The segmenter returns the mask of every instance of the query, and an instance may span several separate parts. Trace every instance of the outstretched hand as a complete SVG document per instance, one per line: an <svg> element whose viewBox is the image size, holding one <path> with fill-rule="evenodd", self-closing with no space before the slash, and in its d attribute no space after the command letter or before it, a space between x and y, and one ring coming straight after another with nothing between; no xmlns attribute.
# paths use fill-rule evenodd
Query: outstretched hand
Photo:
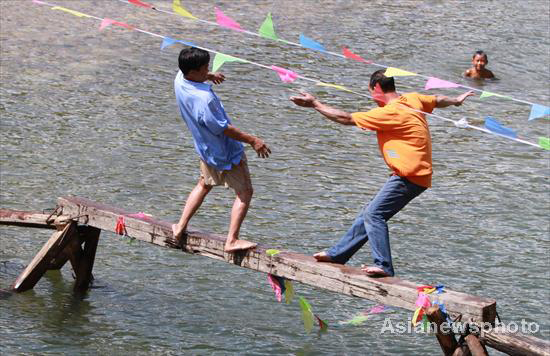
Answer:
<svg viewBox="0 0 550 356"><path fill-rule="evenodd" d="M268 158L271 153L271 151L269 147L265 144L263 140L256 138L251 145L258 155L258 157L264 158Z"/></svg>
<svg viewBox="0 0 550 356"><path fill-rule="evenodd" d="M290 97L290 100L295 104L302 107L314 107L316 99L314 96L306 92L300 91L300 96L294 96Z"/></svg>
<svg viewBox="0 0 550 356"><path fill-rule="evenodd" d="M456 101L455 106L459 106L463 104L464 101L467 97L472 96L474 95L474 91L471 90L467 92L460 95L456 97Z"/></svg>
<svg viewBox="0 0 550 356"><path fill-rule="evenodd" d="M220 72L213 72L215 73L209 72L208 75L207 79L211 81L215 84L220 84L225 80L225 76Z"/></svg>

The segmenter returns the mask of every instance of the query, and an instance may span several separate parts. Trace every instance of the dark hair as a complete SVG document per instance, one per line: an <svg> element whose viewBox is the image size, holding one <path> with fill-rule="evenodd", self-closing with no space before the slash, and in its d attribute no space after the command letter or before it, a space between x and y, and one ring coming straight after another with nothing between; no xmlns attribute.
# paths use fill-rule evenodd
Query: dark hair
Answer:
<svg viewBox="0 0 550 356"><path fill-rule="evenodd" d="M185 48L180 52L178 60L179 68L185 76L189 71L199 69L210 61L210 57L209 52L198 48L192 47L188 47L190 48Z"/></svg>
<svg viewBox="0 0 550 356"><path fill-rule="evenodd" d="M384 93L392 92L396 92L394 78L392 77L387 77L384 75L385 71L385 69L381 70L375 71L371 76L369 86L371 89L375 89L376 84L380 84L380 87Z"/></svg>
<svg viewBox="0 0 550 356"><path fill-rule="evenodd" d="M476 51L472 57L472 59L479 55L485 57L485 60L488 61L488 57L486 53L484 51L480 50Z"/></svg>

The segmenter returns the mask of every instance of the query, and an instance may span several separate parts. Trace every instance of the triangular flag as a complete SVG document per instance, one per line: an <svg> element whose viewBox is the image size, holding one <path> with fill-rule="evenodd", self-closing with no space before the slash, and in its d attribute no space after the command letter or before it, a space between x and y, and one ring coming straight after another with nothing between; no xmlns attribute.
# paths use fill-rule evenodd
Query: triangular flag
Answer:
<svg viewBox="0 0 550 356"><path fill-rule="evenodd" d="M353 92L351 90L343 86L338 85L334 84L327 83L321 82L317 82L316 85L330 87L345 91L349 92Z"/></svg>
<svg viewBox="0 0 550 356"><path fill-rule="evenodd" d="M319 43L307 37L302 34L300 34L300 44L304 47L320 51L324 51L326 52L325 48Z"/></svg>
<svg viewBox="0 0 550 356"><path fill-rule="evenodd" d="M63 7L57 6L55 6L50 9L55 10L59 10L64 11L71 14L75 16L82 17L90 18L91 16L77 11L68 9Z"/></svg>
<svg viewBox="0 0 550 356"><path fill-rule="evenodd" d="M405 76L416 76L417 74L415 73L399 69L399 68L388 67L385 72L384 74L386 77Z"/></svg>
<svg viewBox="0 0 550 356"><path fill-rule="evenodd" d="M531 110L528 121L529 120L531 120L547 116L550 116L550 107L545 106L537 104L533 104Z"/></svg>
<svg viewBox="0 0 550 356"><path fill-rule="evenodd" d="M426 308L431 306L431 303L429 298L426 294L422 293L419 293L416 302L416 306L418 307L422 307Z"/></svg>
<svg viewBox="0 0 550 356"><path fill-rule="evenodd" d="M143 7L145 8L149 8L153 9L154 8L153 5L146 3L143 2L139 0L127 0L131 3L137 6Z"/></svg>
<svg viewBox="0 0 550 356"><path fill-rule="evenodd" d="M490 131L497 134L513 138L517 138L517 135L515 131L502 125L502 124L493 118L488 116L485 120L485 128Z"/></svg>
<svg viewBox="0 0 550 356"><path fill-rule="evenodd" d="M544 149L549 150L550 150L550 138L543 137L539 137L538 142L539 146Z"/></svg>
<svg viewBox="0 0 550 356"><path fill-rule="evenodd" d="M417 325L419 321L421 321L424 314L424 309L421 307L420 307L416 309L414 314L413 315L412 321L411 321L413 326L415 326Z"/></svg>
<svg viewBox="0 0 550 356"><path fill-rule="evenodd" d="M383 312L387 310L388 308L384 305L379 305L372 307L368 312L368 314L375 314Z"/></svg>
<svg viewBox="0 0 550 356"><path fill-rule="evenodd" d="M171 46L179 42L178 40L173 39L169 37L164 37L161 46L161 50L169 46Z"/></svg>
<svg viewBox="0 0 550 356"><path fill-rule="evenodd" d="M225 62L232 62L236 61L241 62L246 62L248 61L238 58L228 55L220 53L216 53L215 58L214 56L213 67L212 72L216 72Z"/></svg>
<svg viewBox="0 0 550 356"><path fill-rule="evenodd" d="M424 89L427 90L437 88L453 88L460 87L460 85L455 83L439 79L434 77L430 77L427 81Z"/></svg>
<svg viewBox="0 0 550 356"><path fill-rule="evenodd" d="M259 29L259 33L261 37L268 38L275 40L279 39L278 38L275 33L275 32L272 20L271 13L268 13L264 21L260 27Z"/></svg>
<svg viewBox="0 0 550 356"><path fill-rule="evenodd" d="M277 72L280 78L283 82L288 83L293 82L297 77L298 79L298 74L290 70L272 65L271 69Z"/></svg>
<svg viewBox="0 0 550 356"><path fill-rule="evenodd" d="M33 3L42 5L46 5L48 4L44 2L39 0L33 0Z"/></svg>
<svg viewBox="0 0 550 356"><path fill-rule="evenodd" d="M284 281L285 293L285 300L286 304L290 304L294 296L294 291L292 283L290 280L285 279Z"/></svg>
<svg viewBox="0 0 550 356"><path fill-rule="evenodd" d="M311 332L313 328L313 316L314 318L310 304L302 297L300 297L299 300L300 308L301 306L302 318L304 323L304 327L307 333Z"/></svg>
<svg viewBox="0 0 550 356"><path fill-rule="evenodd" d="M267 251L266 249L266 254L270 256L273 256L280 253L282 251L275 249L268 249Z"/></svg>
<svg viewBox="0 0 550 356"><path fill-rule="evenodd" d="M188 11L181 6L180 1L181 0L173 0L173 7L172 7L174 12L182 16L194 19L198 19L194 16Z"/></svg>
<svg viewBox="0 0 550 356"><path fill-rule="evenodd" d="M215 7L216 19L217 23L221 26L239 31L244 31L240 25L235 21L229 17L225 15L222 11Z"/></svg>
<svg viewBox="0 0 550 356"><path fill-rule="evenodd" d="M353 318L343 322L340 322L340 324L350 324L355 326L360 325L361 325L368 320L368 315L366 315L362 313L361 313L357 315L353 317Z"/></svg>
<svg viewBox="0 0 550 356"><path fill-rule="evenodd" d="M115 25L126 28L132 30L133 30L134 27L122 22L119 22L108 18L104 18L101 23L99 29L102 30L107 27L111 25Z"/></svg>
<svg viewBox="0 0 550 356"><path fill-rule="evenodd" d="M343 55L347 58L366 63L368 64L373 62L364 59L358 55L350 51L348 48L344 47L343 48Z"/></svg>

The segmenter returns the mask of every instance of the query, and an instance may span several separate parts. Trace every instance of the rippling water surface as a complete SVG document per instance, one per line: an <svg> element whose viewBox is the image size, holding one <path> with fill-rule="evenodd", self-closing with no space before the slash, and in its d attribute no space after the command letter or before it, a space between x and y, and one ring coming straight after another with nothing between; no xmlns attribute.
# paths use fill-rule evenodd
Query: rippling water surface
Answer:
<svg viewBox="0 0 550 356"><path fill-rule="evenodd" d="M36 211L55 206L56 197L73 194L175 222L188 192L196 183L198 167L190 136L177 112L172 85L177 66L178 45L160 51L160 38L112 27L98 32L98 20L77 17L23 0L2 0L0 11L1 207ZM384 318L405 321L411 313L402 309L372 316L363 327L343 326L338 324L373 305L369 302L298 284L295 288L331 326L327 334L304 333L298 305L277 304L263 274L139 242L132 243L106 231L101 236L94 270L95 286L83 300L73 298L71 270L47 273L33 290L0 300L0 351L5 354L28 353L141 354L145 353L228 354L423 354L440 352L434 336L380 334ZM392 219L390 229L397 276L420 283L441 283L454 290L495 298L503 321L537 321L545 331L537 335L549 339L549 155L541 150L473 131L459 129L434 117L430 121L434 145L434 186ZM549 106L549 6L547 1L352 1L211 1L182 3L197 17L214 21L214 5L252 32L259 27L266 14L271 11L279 37L296 42L301 32L338 53L343 45L377 63L397 67ZM272 71L246 64L229 62L222 68L228 80L216 88L236 126L264 138L274 151L272 157L261 161L248 149L255 190L254 202L242 230L242 236L266 245L309 254L332 245L346 229L360 208L374 195L386 179L387 171L378 151L374 134L330 123L315 112L295 107L288 100L292 89L307 89L328 103L352 112L374 106L366 98L327 88L316 87L306 80L284 85ZM286 67L310 78L345 85L357 91L366 91L368 77L377 67L349 61L140 8L117 1L60 1L56 4L102 18L107 16L155 33L193 42L205 47L267 65ZM465 117L479 126L489 114L531 141L549 134L548 120L527 121L530 105L494 97L482 100L476 97L461 107L437 111L453 121ZM3 226L0 230L0 287L6 290L51 232ZM211 193L192 223L193 228L220 233L226 231L233 195L220 187ZM489 53L489 67L500 80L483 83L469 82L459 77L478 48ZM400 91L422 91L425 79L407 77L396 80ZM366 247L349 263L357 265L371 261ZM152 1L159 9L171 10L171 1ZM442 94L457 95L461 90L439 90Z"/></svg>

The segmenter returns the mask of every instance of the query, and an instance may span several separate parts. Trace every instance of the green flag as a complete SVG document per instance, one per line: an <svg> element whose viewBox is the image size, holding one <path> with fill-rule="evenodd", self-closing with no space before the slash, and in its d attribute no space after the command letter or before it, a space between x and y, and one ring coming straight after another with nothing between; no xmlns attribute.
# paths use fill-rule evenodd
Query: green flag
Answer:
<svg viewBox="0 0 550 356"><path fill-rule="evenodd" d="M268 13L265 20L264 21L259 30L259 33L261 37L269 38L274 40L278 40L278 37L276 36L272 20L271 13Z"/></svg>
<svg viewBox="0 0 550 356"><path fill-rule="evenodd" d="M550 150L550 138L543 137L539 137L538 143L541 148L548 150Z"/></svg>
<svg viewBox="0 0 550 356"><path fill-rule="evenodd" d="M304 327L307 333L311 332L313 328L313 315L310 304L302 297L299 298L299 303L301 308L302 314L302 318L304 323Z"/></svg>
<svg viewBox="0 0 550 356"><path fill-rule="evenodd" d="M228 55L220 53L216 53L213 63L213 67L212 71L215 72L226 62L232 62L236 61L241 62L246 62L246 60L245 60Z"/></svg>

